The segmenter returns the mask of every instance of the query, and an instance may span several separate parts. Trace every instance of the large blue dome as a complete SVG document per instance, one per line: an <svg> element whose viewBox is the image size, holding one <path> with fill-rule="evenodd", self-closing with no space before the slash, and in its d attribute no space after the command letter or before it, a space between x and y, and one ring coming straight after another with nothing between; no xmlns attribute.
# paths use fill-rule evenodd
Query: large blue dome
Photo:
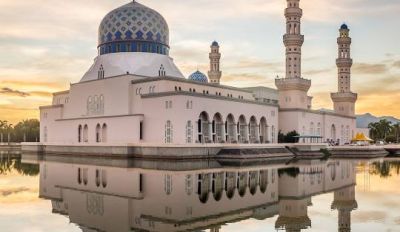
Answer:
<svg viewBox="0 0 400 232"><path fill-rule="evenodd" d="M194 73L190 75L188 79L194 81L205 83L208 83L208 79L207 76L199 71L198 71L194 72Z"/></svg>
<svg viewBox="0 0 400 232"><path fill-rule="evenodd" d="M348 27L345 23L341 25L341 29L347 30L348 28Z"/></svg>
<svg viewBox="0 0 400 232"><path fill-rule="evenodd" d="M98 45L99 53L102 54L122 52L139 52L156 53L168 55L169 51L169 30L168 25L164 18L157 12L135 1L133 1L112 11L105 16L100 25L99 30Z"/></svg>

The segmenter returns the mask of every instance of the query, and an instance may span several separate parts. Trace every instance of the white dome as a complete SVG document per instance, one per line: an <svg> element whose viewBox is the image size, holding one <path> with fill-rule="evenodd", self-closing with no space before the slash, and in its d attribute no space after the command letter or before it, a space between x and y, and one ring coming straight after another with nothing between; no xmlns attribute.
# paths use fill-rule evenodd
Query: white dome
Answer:
<svg viewBox="0 0 400 232"><path fill-rule="evenodd" d="M160 68L165 72L165 76L175 77L180 78L184 78L183 74L180 71L173 62L173 59L165 55L149 53L132 52L130 53L114 53L102 55L97 57L94 63L86 73L83 77L80 82L84 82L98 79L98 73L100 69L104 70L104 78L107 78L129 74L135 75L143 77L155 77L159 76Z"/></svg>

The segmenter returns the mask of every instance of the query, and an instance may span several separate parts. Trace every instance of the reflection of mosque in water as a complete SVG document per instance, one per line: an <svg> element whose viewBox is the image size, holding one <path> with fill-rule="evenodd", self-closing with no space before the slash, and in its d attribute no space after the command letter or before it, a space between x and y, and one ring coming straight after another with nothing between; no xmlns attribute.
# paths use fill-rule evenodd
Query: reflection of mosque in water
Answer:
<svg viewBox="0 0 400 232"><path fill-rule="evenodd" d="M350 231L351 211L357 207L354 191L355 185L355 165L353 161L336 160L320 161L300 161L292 165L274 164L243 166L223 165L217 162L204 165L175 165L173 169L162 168L156 163L144 163L128 165L103 166L87 162L70 162L57 160L57 161L40 161L40 197L52 200L53 212L67 216L84 231L198 231L208 229L213 232L219 231L222 225L252 218L261 220L278 216L275 225L276 229L290 231L300 231L312 226L307 210L312 203L312 197L323 193L334 192L334 199L331 208L338 211L338 231Z"/></svg>

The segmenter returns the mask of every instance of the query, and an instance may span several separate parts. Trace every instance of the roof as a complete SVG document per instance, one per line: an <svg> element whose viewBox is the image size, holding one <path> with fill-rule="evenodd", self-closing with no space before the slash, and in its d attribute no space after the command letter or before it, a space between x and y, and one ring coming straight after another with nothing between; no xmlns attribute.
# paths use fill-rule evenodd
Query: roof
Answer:
<svg viewBox="0 0 400 232"><path fill-rule="evenodd" d="M95 59L93 64L83 77L80 82L84 82L98 79L98 72L102 65L104 72L104 78L112 77L129 74L138 75L136 76L152 77L159 76L159 72L162 68L166 75L179 78L184 78L183 74L180 71L174 63L172 58L168 56L159 54L150 53L132 52L125 52L123 53L114 53L106 54L99 56Z"/></svg>

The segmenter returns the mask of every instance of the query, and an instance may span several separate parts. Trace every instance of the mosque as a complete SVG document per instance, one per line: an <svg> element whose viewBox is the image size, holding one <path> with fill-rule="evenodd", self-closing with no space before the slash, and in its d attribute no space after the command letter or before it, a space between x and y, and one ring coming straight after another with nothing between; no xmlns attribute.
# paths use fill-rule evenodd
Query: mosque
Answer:
<svg viewBox="0 0 400 232"><path fill-rule="evenodd" d="M312 97L307 94L311 86L311 80L303 79L301 69L301 51L304 37L301 33L301 19L303 12L299 5L300 0L288 0L285 12L287 32L283 38L286 49L286 77L275 80L277 89L264 87L240 88L220 84L223 77L220 67L221 52L218 42L212 42L209 55L210 67L207 75L199 71L195 72L186 79L169 55L169 27L164 17L154 10L134 1L115 9L106 15L99 26L98 45L98 55L91 66L78 83L71 84L69 90L53 94L53 105L40 107L41 135L41 142L45 145L101 146L135 144L185 145L208 144L262 144L278 142L278 132L287 133L294 130L300 133L300 142L309 142L334 141L344 145L350 141L355 132L355 113L354 109L357 95L351 91L350 82L352 60L350 54L351 39L349 35L349 28L344 23L340 28L338 42L338 92L331 94L335 110L312 110Z"/></svg>

